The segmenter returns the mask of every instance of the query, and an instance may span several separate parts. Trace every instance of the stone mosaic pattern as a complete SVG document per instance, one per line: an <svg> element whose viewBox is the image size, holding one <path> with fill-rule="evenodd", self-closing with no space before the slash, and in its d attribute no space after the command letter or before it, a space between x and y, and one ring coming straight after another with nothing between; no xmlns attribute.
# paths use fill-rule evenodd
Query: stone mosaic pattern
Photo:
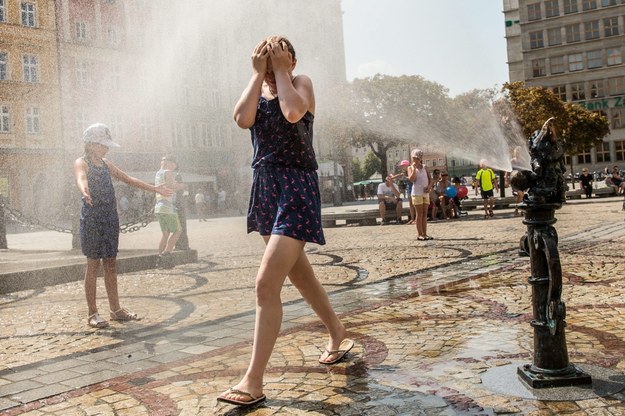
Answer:
<svg viewBox="0 0 625 416"><path fill-rule="evenodd" d="M86 326L84 296L79 282L0 296L0 415L484 415L507 414L542 415L625 415L625 395L621 392L609 397L575 401L533 401L494 393L482 386L481 375L488 369L518 361L532 362L531 299L528 258L517 256L518 241L525 229L520 218L498 211L494 219L482 220L480 214L458 221L436 222L427 227L436 240L419 243L414 227L403 225L379 227L339 227L326 230L327 246L307 246L310 259L357 344L346 362L327 368L316 363L325 339L323 327L290 284L283 289L284 313L283 333L279 338L267 372L265 391L267 403L247 412L216 402L215 396L238 381L249 361L254 315L254 277L263 247L259 237L244 235L242 218L190 225L190 241L196 241L201 261L169 270L153 270L120 276L120 291L124 304L144 317L142 321L123 324L112 322L110 329L92 330ZM556 213L564 284L563 299L567 306L567 344L571 363L585 363L625 372L625 228L619 202L595 201L591 203L568 204ZM137 245L157 240L147 234L134 236ZM101 312L106 311L102 280L98 293ZM228 236L207 240L206 236Z"/></svg>

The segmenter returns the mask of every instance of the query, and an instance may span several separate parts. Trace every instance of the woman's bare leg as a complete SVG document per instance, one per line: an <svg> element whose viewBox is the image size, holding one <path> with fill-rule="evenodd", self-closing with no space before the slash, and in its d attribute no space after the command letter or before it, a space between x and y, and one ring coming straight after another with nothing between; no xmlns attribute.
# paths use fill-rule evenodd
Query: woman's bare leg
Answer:
<svg viewBox="0 0 625 416"><path fill-rule="evenodd" d="M256 278L256 315L252 356L248 368L244 377L234 388L241 391L247 392L256 397L262 395L264 373L279 333L282 319L282 305L280 293L287 275L299 259L303 251L304 242L288 237L276 235L269 237L263 237L267 245ZM239 394L226 392L221 396L234 400L249 401L249 397Z"/></svg>
<svg viewBox="0 0 625 416"><path fill-rule="evenodd" d="M85 272L84 283L85 294L88 308L88 317L98 312L96 301L97 278L97 274L99 270L100 264L100 259L87 259L87 263Z"/></svg>
<svg viewBox="0 0 625 416"><path fill-rule="evenodd" d="M426 237L427 227L427 214L428 204L420 204L415 206L416 214L416 225L418 236L422 237Z"/></svg>
<svg viewBox="0 0 625 416"><path fill-rule="evenodd" d="M341 343L345 338L346 331L344 326L337 316L331 305L326 291L316 277L308 259L303 249L300 256L288 275L289 279L301 294L326 327L329 333L329 338L326 348L329 352L338 350ZM336 354L329 354L325 352L322 360L326 361L330 361L336 358Z"/></svg>
<svg viewBox="0 0 625 416"><path fill-rule="evenodd" d="M105 288L106 288L110 311L117 311L121 308L119 298L117 281L116 264L116 258L115 257L103 259L104 276Z"/></svg>

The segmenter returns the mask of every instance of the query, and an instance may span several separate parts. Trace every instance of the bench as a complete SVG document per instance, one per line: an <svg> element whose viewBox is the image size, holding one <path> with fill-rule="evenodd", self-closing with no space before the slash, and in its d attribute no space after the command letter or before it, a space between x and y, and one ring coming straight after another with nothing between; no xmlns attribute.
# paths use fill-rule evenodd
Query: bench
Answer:
<svg viewBox="0 0 625 416"><path fill-rule="evenodd" d="M472 210L484 206L484 199L466 199L461 201L461 208L464 210ZM503 198L495 198L495 202L494 207L496 209L501 209L508 208L512 205L516 204L516 197L505 197Z"/></svg>
<svg viewBox="0 0 625 416"><path fill-rule="evenodd" d="M617 194L615 190L609 186L598 188L593 189L593 195L596 197L603 197L616 196ZM573 190L566 191L566 199L581 199L585 192L581 189L577 189Z"/></svg>
<svg viewBox="0 0 625 416"><path fill-rule="evenodd" d="M378 224L377 220L381 218L379 214L379 209L377 208L367 208L350 210L343 212L331 212L323 213L321 218L323 227L328 228L337 227L337 221L345 221L346 225L354 224L363 225L376 225ZM385 212L385 220L395 220L396 214L394 210ZM402 215L408 217L410 212L409 207L405 206L402 211Z"/></svg>

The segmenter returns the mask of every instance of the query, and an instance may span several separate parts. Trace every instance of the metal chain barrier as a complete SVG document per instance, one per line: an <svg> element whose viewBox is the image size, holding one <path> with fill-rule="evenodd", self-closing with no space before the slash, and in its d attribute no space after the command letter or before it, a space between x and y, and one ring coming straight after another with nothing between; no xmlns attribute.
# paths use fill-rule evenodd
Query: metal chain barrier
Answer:
<svg viewBox="0 0 625 416"><path fill-rule="evenodd" d="M36 218L28 216L19 211L12 208L6 204L2 198L0 198L0 207L4 208L6 215L7 215L22 226L32 229L37 228L43 228L59 232L72 234L72 230L50 223L46 223L41 221ZM151 210L132 220L123 224L121 224L119 228L121 233L128 233L137 231L149 225L154 219L154 212L152 208Z"/></svg>
<svg viewBox="0 0 625 416"><path fill-rule="evenodd" d="M149 225L154 219L154 210L153 207L150 211L143 214L139 217L128 222L120 225L120 233L128 233L137 231Z"/></svg>
<svg viewBox="0 0 625 416"><path fill-rule="evenodd" d="M45 223L33 217L29 217L5 204L2 202L0 202L5 210L5 213L9 215L13 220L17 222L21 225L25 227L33 229L39 227L47 229L64 233L72 233L72 229L68 229L55 225L56 224Z"/></svg>

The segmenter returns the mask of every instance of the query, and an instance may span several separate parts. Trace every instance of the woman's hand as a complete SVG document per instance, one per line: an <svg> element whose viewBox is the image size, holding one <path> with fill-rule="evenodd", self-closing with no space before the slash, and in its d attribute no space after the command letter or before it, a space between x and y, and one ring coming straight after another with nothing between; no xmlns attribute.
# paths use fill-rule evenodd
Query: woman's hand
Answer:
<svg viewBox="0 0 625 416"><path fill-rule="evenodd" d="M269 56L271 59L272 67L274 72L288 72L292 69L293 60L292 56L287 47L286 43L283 41L279 43L272 43L268 45Z"/></svg>
<svg viewBox="0 0 625 416"><path fill-rule="evenodd" d="M269 57L269 45L265 39L256 45L251 57L253 70L259 74L264 76L267 71L267 61Z"/></svg>

